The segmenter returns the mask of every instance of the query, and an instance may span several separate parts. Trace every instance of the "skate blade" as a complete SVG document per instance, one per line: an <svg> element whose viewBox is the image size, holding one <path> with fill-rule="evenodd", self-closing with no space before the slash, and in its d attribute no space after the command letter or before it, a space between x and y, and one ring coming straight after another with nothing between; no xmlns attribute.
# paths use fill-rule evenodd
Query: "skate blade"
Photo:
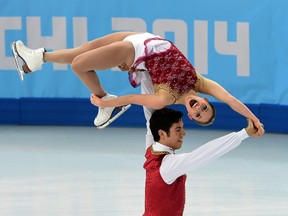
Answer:
<svg viewBox="0 0 288 216"><path fill-rule="evenodd" d="M99 126L96 126L98 130L99 129L103 129L105 128L113 122L125 112L131 107L131 104L126 105L121 107L121 111L120 111L115 115L111 118L105 123Z"/></svg>
<svg viewBox="0 0 288 216"><path fill-rule="evenodd" d="M16 43L14 42L12 42L11 45L12 52L14 60L16 67L17 70L21 81L25 80L24 79L24 75L25 73L22 68L22 67L19 62L19 58L20 58L17 52L16 47Z"/></svg>

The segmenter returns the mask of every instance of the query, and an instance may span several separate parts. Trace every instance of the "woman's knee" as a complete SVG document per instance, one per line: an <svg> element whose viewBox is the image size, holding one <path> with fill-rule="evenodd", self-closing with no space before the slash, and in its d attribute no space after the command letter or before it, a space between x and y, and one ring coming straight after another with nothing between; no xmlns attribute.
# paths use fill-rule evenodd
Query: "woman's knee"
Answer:
<svg viewBox="0 0 288 216"><path fill-rule="evenodd" d="M75 74L79 75L83 72L85 71L83 61L81 57L82 56L76 56L73 60L71 65L72 69Z"/></svg>

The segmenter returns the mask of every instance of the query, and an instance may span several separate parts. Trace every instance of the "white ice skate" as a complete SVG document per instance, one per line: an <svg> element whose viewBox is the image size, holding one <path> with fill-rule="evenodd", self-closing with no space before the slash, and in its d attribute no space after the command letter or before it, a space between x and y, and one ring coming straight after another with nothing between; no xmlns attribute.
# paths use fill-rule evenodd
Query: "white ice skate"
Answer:
<svg viewBox="0 0 288 216"><path fill-rule="evenodd" d="M26 74L40 69L42 64L43 64L43 54L46 50L44 48L40 48L35 50L29 48L24 45L22 41L18 41L16 42L12 42L11 45L12 52L16 66L19 76L22 81L24 80L24 74Z"/></svg>
<svg viewBox="0 0 288 216"><path fill-rule="evenodd" d="M96 124L97 129L103 129L110 125L113 122L125 112L131 107L131 104L126 105L121 107L116 107L115 109L115 106L111 114L112 118L111 116L110 118L107 122L103 124L98 126ZM113 113L117 110L119 110L118 113L113 116Z"/></svg>
<svg viewBox="0 0 288 216"><path fill-rule="evenodd" d="M98 114L95 119L94 121L94 125L99 129L101 129L105 128L109 125L119 117L131 107L131 104L130 104L119 107L109 107L103 108L99 107ZM100 99L105 100L110 100L117 97L118 96L108 94ZM116 114L114 113L117 112ZM116 115L113 115L114 114Z"/></svg>

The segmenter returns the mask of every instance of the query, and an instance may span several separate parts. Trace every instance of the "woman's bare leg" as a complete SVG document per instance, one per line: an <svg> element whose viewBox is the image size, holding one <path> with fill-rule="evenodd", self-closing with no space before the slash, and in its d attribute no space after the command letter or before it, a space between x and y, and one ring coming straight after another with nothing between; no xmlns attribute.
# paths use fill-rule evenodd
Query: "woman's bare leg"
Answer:
<svg viewBox="0 0 288 216"><path fill-rule="evenodd" d="M130 66L133 64L135 53L132 43L122 40L126 37L133 34L138 34L135 32L118 32L94 40L84 44L78 48L68 49L51 52L44 52L43 47L36 50L30 49L24 45L22 41L14 42L12 49L17 52L17 56L21 57L25 64L24 73L22 70L21 76L23 80L23 74L39 70L44 62L71 64L72 68L75 73L92 93L106 100L115 98L116 96L107 94L101 85L98 76L94 70L102 70L125 64L125 65ZM99 108L99 112L93 123L98 126L105 124L110 118L115 107ZM126 109L121 111L121 113L128 109L126 105Z"/></svg>
<svg viewBox="0 0 288 216"><path fill-rule="evenodd" d="M92 50L105 46L118 41L121 41L126 37L132 34L138 34L135 32L117 32L115 33L109 34L91 41L85 43L79 47L75 48L61 50L49 52L46 52L44 56L44 60L45 62L58 63L67 64L71 64L74 58L79 55L89 51Z"/></svg>
<svg viewBox="0 0 288 216"><path fill-rule="evenodd" d="M75 57L72 63L72 68L75 73L87 87L91 92L100 97L104 96L106 93L100 84L98 76L94 70L103 70L111 68L120 65L124 63L129 66L133 64L135 54L133 45L127 41L119 41L109 45L101 47L97 49L91 50Z"/></svg>
<svg viewBox="0 0 288 216"><path fill-rule="evenodd" d="M103 70L111 68L125 63L130 66L134 60L134 48L130 42L124 42L123 39L128 36L134 34L138 34L135 32L117 32L105 36L86 43L79 47L75 48L62 50L51 52L46 52L44 56L44 61L47 62L59 63L68 64L72 64L72 68L76 75L80 78L83 83L91 92L100 97L107 95L105 91L101 85L98 76L94 70Z"/></svg>

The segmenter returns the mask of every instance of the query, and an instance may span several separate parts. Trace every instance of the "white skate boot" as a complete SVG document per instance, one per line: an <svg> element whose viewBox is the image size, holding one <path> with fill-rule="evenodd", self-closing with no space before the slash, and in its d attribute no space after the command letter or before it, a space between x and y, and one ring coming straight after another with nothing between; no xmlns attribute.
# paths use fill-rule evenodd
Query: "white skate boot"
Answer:
<svg viewBox="0 0 288 216"><path fill-rule="evenodd" d="M21 80L23 81L24 79L23 75L40 69L42 64L43 64L43 55L46 50L44 49L46 48L41 48L34 50L29 48L24 45L22 41L18 41L16 42L12 42L11 46L13 55L18 72ZM20 60L22 60L23 64L21 66Z"/></svg>
<svg viewBox="0 0 288 216"><path fill-rule="evenodd" d="M102 129L106 127L112 123L114 121L121 115L131 107L131 104L130 104L119 107L109 107L103 108L99 107L97 116L96 117L94 121L94 125L99 129ZM107 95L101 98L101 100L110 100L118 97L114 95L107 94ZM118 113L113 116L112 117L113 113L117 110L121 110Z"/></svg>

